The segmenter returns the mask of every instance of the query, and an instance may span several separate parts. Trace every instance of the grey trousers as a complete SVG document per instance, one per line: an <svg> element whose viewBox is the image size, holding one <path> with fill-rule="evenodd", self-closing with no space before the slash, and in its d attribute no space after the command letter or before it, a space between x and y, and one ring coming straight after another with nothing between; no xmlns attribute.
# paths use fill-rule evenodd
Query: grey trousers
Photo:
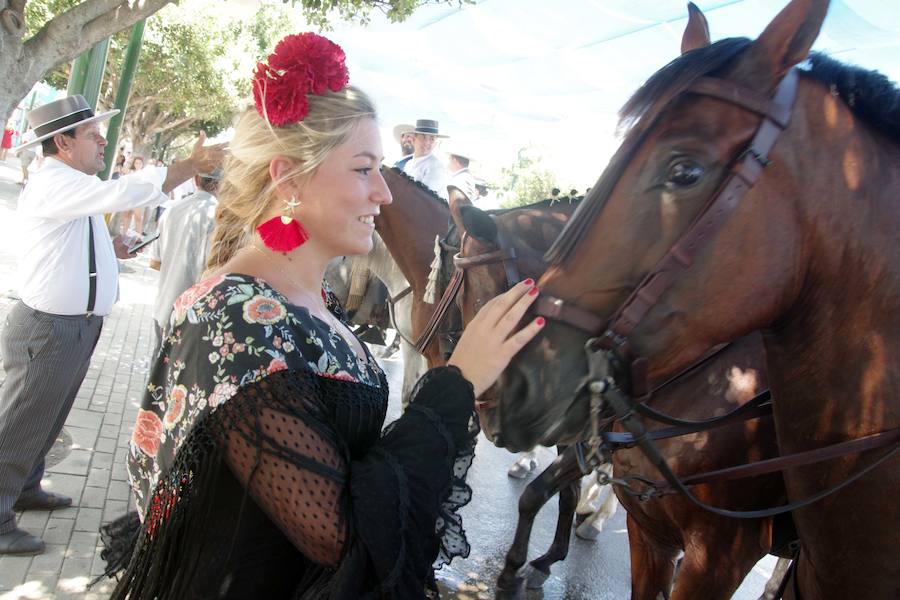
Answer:
<svg viewBox="0 0 900 600"><path fill-rule="evenodd" d="M0 349L6 378L0 389L0 535L16 528L13 506L21 493L37 490L44 472L44 459L62 429L89 366L91 355L100 336L103 318L98 316L58 316L34 310L18 300L9 313L0 336Z"/></svg>

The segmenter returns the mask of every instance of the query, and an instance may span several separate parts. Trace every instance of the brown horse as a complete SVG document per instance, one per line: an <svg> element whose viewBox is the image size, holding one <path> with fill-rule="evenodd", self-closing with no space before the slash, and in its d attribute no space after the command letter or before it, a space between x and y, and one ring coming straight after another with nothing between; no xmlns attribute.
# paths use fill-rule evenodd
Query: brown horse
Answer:
<svg viewBox="0 0 900 600"><path fill-rule="evenodd" d="M423 302L434 254L435 238L445 236L449 228L450 214L448 204L425 186L396 169L384 167L382 173L393 197L393 202L382 207L381 212L375 219L376 229L411 287L414 300L412 311L412 333L415 338L421 335L434 309L434 305ZM438 342L434 341L425 348L423 353L431 368L445 363Z"/></svg>
<svg viewBox="0 0 900 600"><path fill-rule="evenodd" d="M654 75L627 104L623 113L634 124L619 152L548 256L552 265L538 284L544 293L600 317L614 316L613 327L632 314L615 310L631 297L645 303L626 336L611 332L604 337L643 359L650 381L661 381L684 368L714 345L762 330L780 452L794 453L896 430L900 424L900 220L900 128L898 122L899 91L882 76L814 55L809 68L796 75L796 100L790 102L791 69L806 58L827 11L827 1L792 0L755 41L727 40L687 53ZM789 499L801 500L861 474L851 485L793 513L803 548L788 597L881 599L900 597L900 465L895 446L845 455L830 461L788 469L784 475ZM499 427L503 443L527 448L537 441L551 444L584 436L588 400L579 387L588 366L583 343L592 335L566 324L553 323L511 365L501 383ZM670 270L653 278L666 284L639 298L630 294L665 256ZM755 144L763 123L767 131L787 125L768 153ZM743 199L705 210L712 198L735 198L716 194L742 186ZM695 224L712 223L705 239L697 243ZM689 231L689 244L674 246Z"/></svg>
<svg viewBox="0 0 900 600"><path fill-rule="evenodd" d="M618 496L627 511L632 573L632 599L655 600L659 594L669 598L678 553L685 552L671 599L729 599L756 562L765 554L779 549L784 540L774 538L773 519L735 520L708 513L681 496L673 495L647 502L620 492ZM766 386L761 340L756 335L730 347L703 368L695 370L664 388L654 400L654 407L671 413L699 416L713 406L724 412L741 404ZM482 256L500 249L499 237L515 248L520 274L538 279L547 267L541 258L565 222L543 205L491 215L470 207L452 210L459 226L468 233L460 253L462 257ZM676 456L678 472L698 473L775 455L776 443L771 418L677 438L660 444L667 455ZM521 584L517 575L527 556L529 526L541 505L557 491L579 480L582 473L568 452L526 489L520 500L520 517L515 537L497 584L499 590L517 590ZM712 503L733 508L755 508L782 503L786 493L780 475L739 482L704 486L702 496ZM502 265L495 263L467 269L465 281L457 299L466 324L486 301L508 288L507 274ZM565 558L569 541L568 530L559 529L549 552L529 563L529 588L549 574L552 563ZM623 450L613 453L614 475L640 473L656 475L639 450ZM497 411L487 407L481 411L482 428L489 437L495 432ZM564 523L561 491L560 528Z"/></svg>

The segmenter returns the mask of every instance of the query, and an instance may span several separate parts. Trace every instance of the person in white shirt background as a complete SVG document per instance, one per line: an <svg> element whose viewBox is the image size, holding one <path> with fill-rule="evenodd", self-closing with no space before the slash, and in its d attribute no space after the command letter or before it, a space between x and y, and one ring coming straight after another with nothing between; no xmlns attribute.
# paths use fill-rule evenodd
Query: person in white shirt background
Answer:
<svg viewBox="0 0 900 600"><path fill-rule="evenodd" d="M164 193L199 172L209 172L221 164L225 150L221 145L204 147L205 135L201 134L188 159L164 168L150 167L115 180L103 181L95 176L104 166L104 148L107 144L99 124L117 114L117 110L95 115L82 96L69 96L34 109L25 115L35 134L34 140L16 148L16 152L42 143L45 162L32 173L18 200L17 215L24 245L20 247L18 301L12 306L0 335L0 347L6 378L0 389L0 555L42 553L44 541L17 527L14 511L58 509L72 504L71 498L41 490L45 456L61 430L87 369L104 320L118 297L118 258L130 257L120 237L110 239L102 214L155 205L167 199Z"/></svg>
<svg viewBox="0 0 900 600"><path fill-rule="evenodd" d="M413 135L412 131L415 127L405 124L401 124L393 127L393 137L400 146L401 152L401 158L395 162L393 166L398 169L403 170L407 162L413 158L414 149L413 142Z"/></svg>
<svg viewBox="0 0 900 600"><path fill-rule="evenodd" d="M435 154L437 139L449 137L439 133L438 122L433 120L419 119L413 131L413 157L404 165L404 172L414 179L422 183L435 192L442 198L447 199L447 186L449 179L449 175L444 164Z"/></svg>
<svg viewBox="0 0 900 600"><path fill-rule="evenodd" d="M154 329L156 340L152 357L158 352L176 300L183 292L193 286L200 278L205 268L211 238L215 225L215 212L218 202L215 195L222 172L220 168L210 173L197 174L193 179L197 191L178 200L169 202L158 223L159 238L152 245L149 251L150 267L160 271L157 296L154 313Z"/></svg>
<svg viewBox="0 0 900 600"><path fill-rule="evenodd" d="M472 161L471 154L467 151L455 146L448 152L448 170L451 176L447 187L454 187L466 195L469 201L474 204L480 196L476 183L476 179L469 168L470 162Z"/></svg>

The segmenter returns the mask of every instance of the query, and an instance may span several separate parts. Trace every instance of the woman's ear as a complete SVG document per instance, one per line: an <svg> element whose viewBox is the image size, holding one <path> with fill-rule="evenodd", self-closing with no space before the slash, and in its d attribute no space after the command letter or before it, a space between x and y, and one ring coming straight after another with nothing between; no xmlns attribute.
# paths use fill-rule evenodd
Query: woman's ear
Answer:
<svg viewBox="0 0 900 600"><path fill-rule="evenodd" d="M278 195L286 199L297 196L299 192L299 188L294 178L290 177L291 173L296 170L297 166L294 160L282 155L277 155L270 161L269 170L270 176L275 185Z"/></svg>

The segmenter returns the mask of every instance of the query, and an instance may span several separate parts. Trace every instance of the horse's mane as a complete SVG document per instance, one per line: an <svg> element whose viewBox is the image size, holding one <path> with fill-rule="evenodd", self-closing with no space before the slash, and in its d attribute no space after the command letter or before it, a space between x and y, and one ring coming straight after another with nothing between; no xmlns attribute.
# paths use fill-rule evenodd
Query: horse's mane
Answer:
<svg viewBox="0 0 900 600"><path fill-rule="evenodd" d="M493 209L485 211L489 214L494 215L502 215L517 210L528 209L545 210L551 208L555 205L565 203L574 204L578 205L583 200L584 196L571 196L567 195L541 200L530 204L506 208Z"/></svg>
<svg viewBox="0 0 900 600"><path fill-rule="evenodd" d="M813 52L809 58L810 67L807 72L812 78L826 85L845 102L855 115L878 130L896 140L900 141L900 88L885 76L877 71L864 69L859 67L842 63L819 52Z"/></svg>
<svg viewBox="0 0 900 600"><path fill-rule="evenodd" d="M718 73L751 43L748 38L728 38L679 56L654 74L626 103L620 111L620 128L628 128L624 141L611 159L597 183L590 191L567 223L560 235L545 255L545 261L552 266L563 262L584 237L600 212L622 173L631 160L660 111L675 97L686 89L697 78Z"/></svg>
<svg viewBox="0 0 900 600"><path fill-rule="evenodd" d="M409 183L421 189L431 199L441 204L446 208L449 206L447 201L442 198L434 191L419 181L413 178L403 171L393 166L391 167L386 167L396 175L403 178Z"/></svg>

